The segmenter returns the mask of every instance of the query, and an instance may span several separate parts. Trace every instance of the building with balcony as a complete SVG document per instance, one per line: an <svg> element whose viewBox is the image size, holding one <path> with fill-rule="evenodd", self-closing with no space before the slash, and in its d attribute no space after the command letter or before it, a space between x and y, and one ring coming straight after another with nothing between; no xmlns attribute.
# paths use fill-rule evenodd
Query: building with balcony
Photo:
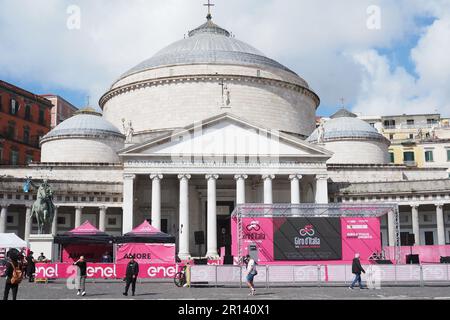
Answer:
<svg viewBox="0 0 450 320"><path fill-rule="evenodd" d="M50 114L52 106L51 101L6 82L0 80L0 163L4 165L24 165L33 162L40 162L40 148L39 144L40 138L50 131Z"/></svg>

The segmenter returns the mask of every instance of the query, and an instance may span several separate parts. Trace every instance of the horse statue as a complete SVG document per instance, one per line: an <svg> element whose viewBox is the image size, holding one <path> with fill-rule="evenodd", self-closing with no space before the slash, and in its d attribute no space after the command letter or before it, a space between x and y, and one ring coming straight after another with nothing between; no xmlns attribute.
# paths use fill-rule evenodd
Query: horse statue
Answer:
<svg viewBox="0 0 450 320"><path fill-rule="evenodd" d="M51 233L51 227L54 219L55 207L53 203L53 191L49 185L47 180L44 180L42 184L38 185L34 184L31 180L27 181L27 182L38 189L37 194L37 198L32 207L31 218L35 216L38 223L38 234L47 234Z"/></svg>

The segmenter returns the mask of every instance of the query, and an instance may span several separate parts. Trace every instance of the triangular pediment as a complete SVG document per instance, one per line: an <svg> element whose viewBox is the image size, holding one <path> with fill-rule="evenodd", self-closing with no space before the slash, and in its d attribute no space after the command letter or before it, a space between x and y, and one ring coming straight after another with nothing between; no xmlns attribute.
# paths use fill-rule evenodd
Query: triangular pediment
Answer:
<svg viewBox="0 0 450 320"><path fill-rule="evenodd" d="M227 113L197 123L177 131L125 149L120 152L120 156L166 156L179 155L183 156L190 155L195 156L199 155L206 156L242 156L287 157L314 157L327 159L331 157L332 153L322 148L318 147L291 135L268 129L250 123L231 114Z"/></svg>

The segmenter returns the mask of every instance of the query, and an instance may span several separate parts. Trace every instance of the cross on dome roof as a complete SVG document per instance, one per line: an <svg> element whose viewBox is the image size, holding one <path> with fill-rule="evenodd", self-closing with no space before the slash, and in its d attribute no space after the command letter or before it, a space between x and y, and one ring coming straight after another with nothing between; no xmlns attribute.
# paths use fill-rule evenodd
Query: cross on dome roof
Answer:
<svg viewBox="0 0 450 320"><path fill-rule="evenodd" d="M208 7L208 9L207 20L211 20L212 18L211 12L210 10L212 6L215 6L215 4L213 4L209 1L211 0L208 0L208 3L203 5Z"/></svg>

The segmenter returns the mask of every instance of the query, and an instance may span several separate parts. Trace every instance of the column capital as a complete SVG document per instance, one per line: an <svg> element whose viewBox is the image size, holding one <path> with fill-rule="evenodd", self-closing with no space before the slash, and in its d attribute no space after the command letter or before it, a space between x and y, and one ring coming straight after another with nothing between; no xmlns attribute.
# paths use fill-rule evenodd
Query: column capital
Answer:
<svg viewBox="0 0 450 320"><path fill-rule="evenodd" d="M326 174L317 174L315 178L317 179L315 180L326 180L328 179L328 175Z"/></svg>
<svg viewBox="0 0 450 320"><path fill-rule="evenodd" d="M293 175L289 175L289 180L300 180L304 177L300 174L291 174Z"/></svg>
<svg viewBox="0 0 450 320"><path fill-rule="evenodd" d="M248 179L248 175L242 174L238 174L240 175L235 175L234 178L236 180L242 180L240 179L244 180Z"/></svg>
<svg viewBox="0 0 450 320"><path fill-rule="evenodd" d="M275 179L275 175L271 174L264 174L266 175L262 175L262 179L265 180L271 180Z"/></svg>
<svg viewBox="0 0 450 320"><path fill-rule="evenodd" d="M105 205L101 205L103 206L99 206L100 211L101 210L105 210L105 211L109 208Z"/></svg>
<svg viewBox="0 0 450 320"><path fill-rule="evenodd" d="M416 209L418 209L420 205L419 203L412 203L411 205L410 203L411 208Z"/></svg>
<svg viewBox="0 0 450 320"><path fill-rule="evenodd" d="M207 174L209 175L205 175L205 179L208 180L212 180L210 179L216 180L220 177L219 176L218 174Z"/></svg>
<svg viewBox="0 0 450 320"><path fill-rule="evenodd" d="M191 179L191 175L189 174L179 174L178 177L179 180L183 180L184 179L189 180Z"/></svg>
<svg viewBox="0 0 450 320"><path fill-rule="evenodd" d="M136 177L136 175L134 174L124 174L123 177L124 180L134 180Z"/></svg>
<svg viewBox="0 0 450 320"><path fill-rule="evenodd" d="M435 205L438 209L442 209L444 205L444 203L436 203Z"/></svg>
<svg viewBox="0 0 450 320"><path fill-rule="evenodd" d="M80 210L84 209L84 206L75 206L75 209Z"/></svg>
<svg viewBox="0 0 450 320"><path fill-rule="evenodd" d="M0 203L1 210L2 209L6 209L11 205L8 203Z"/></svg>
<svg viewBox="0 0 450 320"><path fill-rule="evenodd" d="M164 176L161 174L152 174L148 176L150 177L150 179L152 180L156 179L158 180L162 180Z"/></svg>

